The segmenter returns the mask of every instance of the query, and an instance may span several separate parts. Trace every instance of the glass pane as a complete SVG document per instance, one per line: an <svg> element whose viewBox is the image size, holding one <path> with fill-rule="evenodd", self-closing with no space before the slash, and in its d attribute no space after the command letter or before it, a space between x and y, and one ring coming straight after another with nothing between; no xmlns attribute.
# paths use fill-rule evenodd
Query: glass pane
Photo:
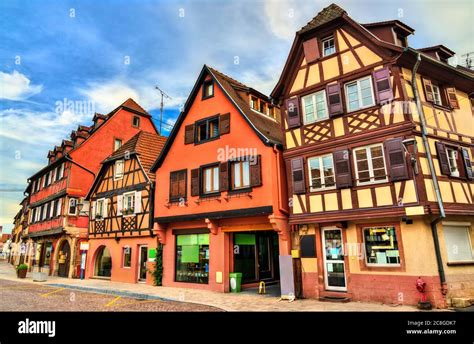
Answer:
<svg viewBox="0 0 474 344"><path fill-rule="evenodd" d="M368 171L363 172L359 171L358 176L359 178L359 182L365 182L370 181L370 176Z"/></svg>
<svg viewBox="0 0 474 344"><path fill-rule="evenodd" d="M306 122L311 122L315 120L314 116L313 103L313 97L311 96L309 96L304 98L305 115L306 119L305 117Z"/></svg>
<svg viewBox="0 0 474 344"><path fill-rule="evenodd" d="M325 178L325 186L327 187L331 187L335 185L335 180L333 174L332 176L326 177Z"/></svg>
<svg viewBox="0 0 474 344"><path fill-rule="evenodd" d="M312 181L312 187L315 188L320 188L322 187L321 178L313 178Z"/></svg>
<svg viewBox="0 0 474 344"><path fill-rule="evenodd" d="M395 228L391 226L386 227L374 227L364 228L364 239L366 247L366 251L367 255L366 259L368 264L399 264L400 262L398 247Z"/></svg>
<svg viewBox="0 0 474 344"><path fill-rule="evenodd" d="M205 192L210 192L211 190L211 169L206 169L204 174L205 176L205 186L204 188Z"/></svg>
<svg viewBox="0 0 474 344"><path fill-rule="evenodd" d="M383 155L382 151L382 147L381 146L377 146L375 147L371 147L371 153L372 157L382 157Z"/></svg>
<svg viewBox="0 0 474 344"><path fill-rule="evenodd" d="M243 186L250 186L250 172L249 170L250 166L250 162L248 161L246 161L242 163L243 165Z"/></svg>
<svg viewBox="0 0 474 344"><path fill-rule="evenodd" d="M342 245L341 230L324 230L324 243L326 258L327 261L336 260L344 260Z"/></svg>
<svg viewBox="0 0 474 344"><path fill-rule="evenodd" d="M384 168L384 161L382 157L377 157L379 158L373 158L372 161L373 168L376 169Z"/></svg>
<svg viewBox="0 0 474 344"><path fill-rule="evenodd" d="M359 172L364 171L368 171L369 169L368 165L368 161L366 160L359 160L361 161L357 161L357 168Z"/></svg>
<svg viewBox="0 0 474 344"><path fill-rule="evenodd" d="M220 168L216 167L214 168L213 169L214 176L213 179L213 191L218 191L219 189L219 169Z"/></svg>
<svg viewBox="0 0 474 344"><path fill-rule="evenodd" d="M242 186L241 179L240 167L240 163L238 162L237 162L233 164L234 178L234 187L238 187L237 188Z"/></svg>

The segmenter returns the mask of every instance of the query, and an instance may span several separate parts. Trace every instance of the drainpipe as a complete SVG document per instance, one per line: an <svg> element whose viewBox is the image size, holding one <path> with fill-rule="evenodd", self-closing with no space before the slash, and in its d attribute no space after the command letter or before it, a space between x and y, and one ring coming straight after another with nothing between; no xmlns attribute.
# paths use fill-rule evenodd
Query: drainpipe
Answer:
<svg viewBox="0 0 474 344"><path fill-rule="evenodd" d="M65 159L76 165L93 175L94 179L95 179L96 176L94 172L93 172L89 169L85 167L71 159L68 155L65 155Z"/></svg>
<svg viewBox="0 0 474 344"><path fill-rule="evenodd" d="M418 113L419 113L422 139L426 154L432 179L436 196L439 209L439 214L435 219L431 221L431 227L435 250L439 275L441 286L441 290L444 296L447 292L446 280L440 248L439 240L438 236L437 225L442 219L446 217L438 181L435 171L427 136L428 135L426 125L425 117L419 96L416 79L416 75L421 59L421 55L418 51L416 54L416 62L412 70L412 87ZM406 47L405 52L409 50Z"/></svg>

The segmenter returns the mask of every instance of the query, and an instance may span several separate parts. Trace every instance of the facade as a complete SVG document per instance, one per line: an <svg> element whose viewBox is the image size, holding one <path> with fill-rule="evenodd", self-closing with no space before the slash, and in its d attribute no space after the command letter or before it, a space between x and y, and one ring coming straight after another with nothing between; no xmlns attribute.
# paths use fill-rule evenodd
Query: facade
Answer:
<svg viewBox="0 0 474 344"><path fill-rule="evenodd" d="M129 99L107 115L95 114L92 126L79 126L77 130L73 131L69 140L63 140L61 146L57 146L48 154L49 164L29 178L29 184L26 191L29 195L29 225L28 229L29 249L28 253L31 257L32 261L30 265L36 270L63 277L78 277L80 272L81 257L79 248L81 243L87 240L89 205L84 199L94 180L101 166L101 162L115 150L140 131L156 132L151 116L131 99Z"/></svg>
<svg viewBox="0 0 474 344"><path fill-rule="evenodd" d="M408 37L415 31L398 20L362 25L351 19L343 9L333 4L322 11L297 33L282 74L271 96L282 108L288 189L292 204L289 220L293 230L299 234L292 243L292 248L300 252L301 276L298 283L304 297L337 298L398 304L416 304L420 298L415 286L419 276L426 282L428 299L437 307L445 307L453 298L474 297L474 203L474 187L471 162L473 155L473 105L474 75L470 71L448 65L446 60L454 53L442 46L416 50L408 47Z"/></svg>
<svg viewBox="0 0 474 344"><path fill-rule="evenodd" d="M28 224L28 199L29 198L25 197L20 204L21 208L15 216L13 221L14 226L12 230L12 247L10 259L10 263L16 266L25 263L26 253L27 252L26 239Z"/></svg>
<svg viewBox="0 0 474 344"><path fill-rule="evenodd" d="M148 273L152 266L148 266L149 257L153 257L157 247L157 240L153 232L153 197L155 185L155 174L150 172L150 167L158 156L167 138L154 133L140 131L121 147L102 162L102 166L86 198L91 205L88 236L89 252L86 270L86 278L105 278L115 281L135 283L140 282L153 283Z"/></svg>
<svg viewBox="0 0 474 344"><path fill-rule="evenodd" d="M155 231L163 248L163 286L199 288L223 292L229 291L229 273L241 272L244 287L256 286L259 281L279 282L279 255L289 255L290 242L287 221L287 202L281 146L281 134L279 109L273 106L266 96L209 67L204 66L163 150L152 169L156 174L155 207L154 211Z"/></svg>

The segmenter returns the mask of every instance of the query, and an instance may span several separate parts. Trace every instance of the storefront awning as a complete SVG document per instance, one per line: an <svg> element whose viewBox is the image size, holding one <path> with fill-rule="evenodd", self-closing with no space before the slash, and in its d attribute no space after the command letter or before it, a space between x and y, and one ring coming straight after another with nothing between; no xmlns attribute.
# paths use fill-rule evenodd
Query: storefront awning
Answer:
<svg viewBox="0 0 474 344"><path fill-rule="evenodd" d="M30 233L26 236L29 238L33 238L47 236L55 235L60 234L64 232L64 230L61 226L60 228L58 228L42 231Z"/></svg>

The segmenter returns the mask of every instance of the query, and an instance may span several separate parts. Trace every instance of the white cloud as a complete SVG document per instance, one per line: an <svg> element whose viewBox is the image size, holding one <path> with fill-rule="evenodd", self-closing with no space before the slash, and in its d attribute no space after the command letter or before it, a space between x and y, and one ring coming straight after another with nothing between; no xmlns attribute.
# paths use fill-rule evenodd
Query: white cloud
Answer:
<svg viewBox="0 0 474 344"><path fill-rule="evenodd" d="M24 75L15 70L11 73L0 72L0 85L2 85L0 89L0 99L17 100L24 100L32 96L41 92L44 86L40 85L32 85L30 79Z"/></svg>

